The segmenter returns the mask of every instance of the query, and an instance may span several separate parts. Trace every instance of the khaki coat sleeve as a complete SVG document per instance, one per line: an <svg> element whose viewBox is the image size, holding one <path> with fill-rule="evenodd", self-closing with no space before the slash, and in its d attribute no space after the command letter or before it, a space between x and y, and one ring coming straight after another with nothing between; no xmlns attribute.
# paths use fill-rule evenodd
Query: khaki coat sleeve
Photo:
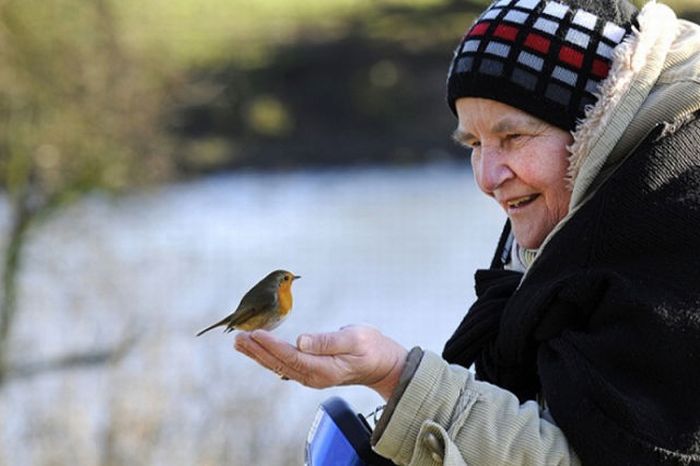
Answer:
<svg viewBox="0 0 700 466"><path fill-rule="evenodd" d="M521 404L513 394L494 385L475 380L473 373L459 366L450 365L432 352L425 351L412 377L402 392L397 393L399 400L389 400L394 409L386 413L389 419L380 420L383 429L375 440L374 449L380 454L391 459L397 464L414 466L433 465L463 466L496 465L567 465L576 466L580 463L563 433L556 425L541 416L539 405L533 401Z"/></svg>

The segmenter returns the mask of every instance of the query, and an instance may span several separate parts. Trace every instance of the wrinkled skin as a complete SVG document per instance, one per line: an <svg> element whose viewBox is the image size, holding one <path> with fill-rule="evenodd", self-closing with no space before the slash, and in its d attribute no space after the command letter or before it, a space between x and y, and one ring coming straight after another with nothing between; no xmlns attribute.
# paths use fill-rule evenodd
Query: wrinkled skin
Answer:
<svg viewBox="0 0 700 466"><path fill-rule="evenodd" d="M365 385L379 393L384 399L388 399L396 386L406 358L407 350L393 340L385 336L372 326L345 326L336 332L300 335L295 346L279 339L267 331L242 332L236 335L235 348L277 374L313 388L324 388L341 385Z"/></svg>

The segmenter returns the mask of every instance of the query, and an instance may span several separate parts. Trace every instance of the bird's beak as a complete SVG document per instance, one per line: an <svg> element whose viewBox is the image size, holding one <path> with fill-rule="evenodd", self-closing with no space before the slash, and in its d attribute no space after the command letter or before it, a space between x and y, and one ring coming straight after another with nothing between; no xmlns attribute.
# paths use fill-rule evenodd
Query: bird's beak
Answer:
<svg viewBox="0 0 700 466"><path fill-rule="evenodd" d="M301 276L295 276L297 275L293 276L293 280L295 280L301 278Z"/></svg>

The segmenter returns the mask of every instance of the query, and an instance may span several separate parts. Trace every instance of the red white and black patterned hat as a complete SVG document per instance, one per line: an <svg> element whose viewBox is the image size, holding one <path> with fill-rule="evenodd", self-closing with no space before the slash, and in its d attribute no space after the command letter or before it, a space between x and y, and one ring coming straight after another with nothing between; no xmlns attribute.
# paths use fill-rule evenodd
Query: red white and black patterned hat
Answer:
<svg viewBox="0 0 700 466"><path fill-rule="evenodd" d="M456 115L455 102L459 97L478 97L496 100L520 109L562 129L573 130L578 120L584 116L584 108L596 102L595 92L601 81L608 75L614 49L630 31L637 9L625 0L563 0L557 1L535 0L497 0L489 6L470 28L456 50L448 75L448 103Z"/></svg>

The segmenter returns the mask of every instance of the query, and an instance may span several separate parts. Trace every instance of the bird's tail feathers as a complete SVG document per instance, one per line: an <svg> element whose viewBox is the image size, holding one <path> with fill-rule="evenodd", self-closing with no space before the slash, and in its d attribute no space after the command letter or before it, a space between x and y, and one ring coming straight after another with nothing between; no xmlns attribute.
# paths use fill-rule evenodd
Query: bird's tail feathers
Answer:
<svg viewBox="0 0 700 466"><path fill-rule="evenodd" d="M228 320L228 318L226 318L200 331L196 334L197 337L219 326L226 324Z"/></svg>

